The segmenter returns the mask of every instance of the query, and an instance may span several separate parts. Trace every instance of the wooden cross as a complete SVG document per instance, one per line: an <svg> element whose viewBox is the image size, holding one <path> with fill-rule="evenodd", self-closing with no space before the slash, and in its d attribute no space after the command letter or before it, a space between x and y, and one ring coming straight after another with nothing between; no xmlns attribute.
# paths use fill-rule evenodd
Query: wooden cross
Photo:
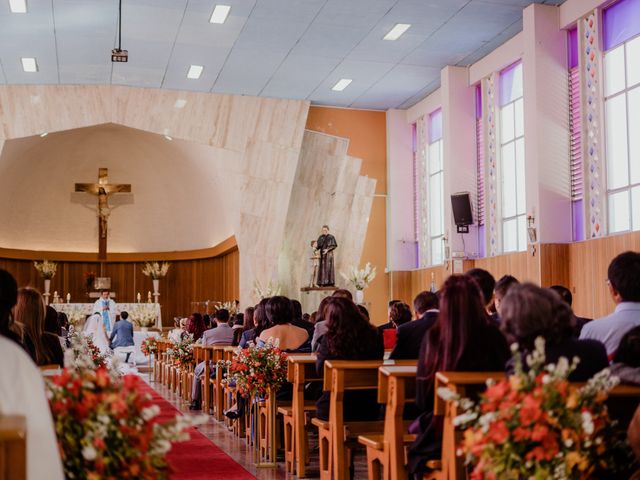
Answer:
<svg viewBox="0 0 640 480"><path fill-rule="evenodd" d="M98 183L75 183L75 192L85 192L98 197L99 242L99 249L98 258L102 260L106 260L107 250L107 236L108 218L110 214L110 208L108 202L109 196L115 193L131 193L131 184L108 184L108 168L99 168Z"/></svg>

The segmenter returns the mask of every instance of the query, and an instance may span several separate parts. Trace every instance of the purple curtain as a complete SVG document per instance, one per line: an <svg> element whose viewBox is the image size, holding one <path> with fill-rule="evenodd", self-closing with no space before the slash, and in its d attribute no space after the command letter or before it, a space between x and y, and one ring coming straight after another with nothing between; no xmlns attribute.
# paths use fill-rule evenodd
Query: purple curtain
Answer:
<svg viewBox="0 0 640 480"><path fill-rule="evenodd" d="M603 27L604 49L608 50L624 42L634 36L640 34L640 0L621 0L605 9L603 13Z"/></svg>

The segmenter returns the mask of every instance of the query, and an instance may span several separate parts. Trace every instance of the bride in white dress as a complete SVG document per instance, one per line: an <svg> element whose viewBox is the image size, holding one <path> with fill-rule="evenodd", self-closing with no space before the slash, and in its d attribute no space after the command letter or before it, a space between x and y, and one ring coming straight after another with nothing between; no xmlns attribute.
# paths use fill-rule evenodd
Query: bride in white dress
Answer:
<svg viewBox="0 0 640 480"><path fill-rule="evenodd" d="M91 336L94 344L100 351L103 355L110 351L109 342L106 333L102 317L99 313L95 313L86 320L83 332L83 336Z"/></svg>

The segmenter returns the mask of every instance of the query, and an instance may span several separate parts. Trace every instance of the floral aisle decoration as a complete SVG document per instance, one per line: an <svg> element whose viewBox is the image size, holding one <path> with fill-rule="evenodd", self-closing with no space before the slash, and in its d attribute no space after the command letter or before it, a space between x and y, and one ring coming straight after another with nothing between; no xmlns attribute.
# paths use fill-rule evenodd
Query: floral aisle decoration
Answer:
<svg viewBox="0 0 640 480"><path fill-rule="evenodd" d="M258 280L254 280L254 290L253 292L255 297L259 302L265 298L269 298L275 296L281 295L281 287L278 283L274 283L271 281L264 287Z"/></svg>
<svg viewBox="0 0 640 480"><path fill-rule="evenodd" d="M49 280L55 276L57 268L57 264L58 263L46 260L41 261L43 262L34 262L34 266L42 279Z"/></svg>
<svg viewBox="0 0 640 480"><path fill-rule="evenodd" d="M167 353L182 367L186 367L191 364L194 360L193 348L194 342L193 335L189 334L185 334L179 341L173 341L173 345L167 349Z"/></svg>
<svg viewBox="0 0 640 480"><path fill-rule="evenodd" d="M608 413L605 403L609 392L618 382L617 377L611 377L606 369L596 375L581 389L569 384L568 376L577 366L577 358L570 364L566 358L561 358L558 363L545 366L544 339L538 338L535 343L535 351L525 359L530 370L525 371L517 345L513 345L515 370L513 375L498 382L491 382L477 405L467 399L459 399L446 388L439 389L438 394L445 399L457 399L463 412L453 423L464 429L464 440L460 452L466 456L467 464L473 465L471 479L591 479L596 469L613 470L619 463L620 456L625 456L624 435L620 436Z"/></svg>
<svg viewBox="0 0 640 480"><path fill-rule="evenodd" d="M227 381L234 381L240 395L265 398L270 390L276 391L283 385L287 377L287 354L278 348L276 344L270 338L264 346L256 346L251 342L247 348L238 350L234 355L230 365L226 365L228 372Z"/></svg>
<svg viewBox="0 0 640 480"><path fill-rule="evenodd" d="M146 337L141 343L141 352L147 357L153 354L156 354L157 350L157 337Z"/></svg>
<svg viewBox="0 0 640 480"><path fill-rule="evenodd" d="M100 349L93 343L92 338L74 330L69 335L69 339L71 346L65 353L65 365L67 368L86 369L106 367L107 363L107 357L101 353Z"/></svg>
<svg viewBox="0 0 640 480"><path fill-rule="evenodd" d="M169 422L161 424L155 420L161 410L152 402L150 396L140 393L140 378L132 375L120 376L115 368L109 369L103 365L94 367L92 354L86 352L76 357L73 368L67 368L60 375L47 379L47 391L66 478L71 479L95 479L102 478L135 479L167 479L170 470L165 458L173 443L190 439L186 428L204 422L204 418L179 415Z"/></svg>
<svg viewBox="0 0 640 480"><path fill-rule="evenodd" d="M146 276L153 278L151 279L157 280L166 276L170 266L169 262L146 262L141 272Z"/></svg>

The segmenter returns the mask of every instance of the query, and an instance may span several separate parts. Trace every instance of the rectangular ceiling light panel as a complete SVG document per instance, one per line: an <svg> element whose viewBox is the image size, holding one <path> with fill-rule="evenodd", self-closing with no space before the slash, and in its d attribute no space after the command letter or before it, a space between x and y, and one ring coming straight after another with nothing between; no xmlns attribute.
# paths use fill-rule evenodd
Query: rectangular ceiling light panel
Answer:
<svg viewBox="0 0 640 480"><path fill-rule="evenodd" d="M191 65L188 71L187 76L188 79L199 79L203 71L203 66L197 65Z"/></svg>
<svg viewBox="0 0 640 480"><path fill-rule="evenodd" d="M333 91L343 91L352 81L352 79L345 79L343 78L338 81L332 88Z"/></svg>
<svg viewBox="0 0 640 480"><path fill-rule="evenodd" d="M384 36L384 40L394 41L398 39L402 35L411 27L411 24L406 24L398 23Z"/></svg>
<svg viewBox="0 0 640 480"><path fill-rule="evenodd" d="M27 13L27 11L26 0L9 0L9 4L11 12L14 13Z"/></svg>
<svg viewBox="0 0 640 480"><path fill-rule="evenodd" d="M35 58L29 57L23 57L22 59L21 57L22 66L24 71L29 73L33 73L38 71L37 63Z"/></svg>
<svg viewBox="0 0 640 480"><path fill-rule="evenodd" d="M210 23L219 24L223 24L227 18L230 11L231 7L227 5L216 5L210 19Z"/></svg>

